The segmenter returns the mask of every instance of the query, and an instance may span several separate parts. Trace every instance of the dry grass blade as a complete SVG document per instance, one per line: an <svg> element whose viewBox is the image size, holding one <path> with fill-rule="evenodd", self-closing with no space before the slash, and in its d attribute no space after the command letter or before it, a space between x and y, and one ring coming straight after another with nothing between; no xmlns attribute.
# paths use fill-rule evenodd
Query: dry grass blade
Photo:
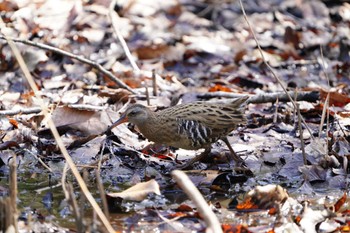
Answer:
<svg viewBox="0 0 350 233"><path fill-rule="evenodd" d="M298 123L299 135L301 143L301 146L303 158L304 165L307 165L307 162L305 150L305 144L303 136L303 131L301 121L301 117L299 104L297 104L297 111Z"/></svg>
<svg viewBox="0 0 350 233"><path fill-rule="evenodd" d="M322 130L325 118L327 112L327 122L326 133L326 138L328 137L329 125L329 103L330 95L329 91L328 91L325 103L324 104L322 112L322 116L319 129L319 137L320 137ZM325 70L325 63L323 53L322 46L320 46L320 50L322 62L322 69L324 73L327 80L328 88L330 88L330 81L327 73ZM326 143L326 148L328 148L328 141L330 140L326 140L327 144Z"/></svg>
<svg viewBox="0 0 350 233"><path fill-rule="evenodd" d="M203 218L206 223L208 228L206 231L207 232L215 233L219 233L223 232L219 221L216 216L212 210L208 205L203 197L199 191L185 173L179 170L176 170L171 173L173 178L174 178L177 183L189 197L194 203L196 206L198 211Z"/></svg>
<svg viewBox="0 0 350 233"><path fill-rule="evenodd" d="M330 94L328 93L323 107L321 119L319 127L319 130L318 137L320 137L322 132L323 125L325 121L327 111L329 108L329 98Z"/></svg>
<svg viewBox="0 0 350 233"><path fill-rule="evenodd" d="M77 227L77 231L80 232L84 232L84 225L82 216L80 213L77 201L76 200L74 193L73 185L71 183L67 183L69 184L66 184L67 196L66 197L72 208L73 215L75 219L75 224Z"/></svg>

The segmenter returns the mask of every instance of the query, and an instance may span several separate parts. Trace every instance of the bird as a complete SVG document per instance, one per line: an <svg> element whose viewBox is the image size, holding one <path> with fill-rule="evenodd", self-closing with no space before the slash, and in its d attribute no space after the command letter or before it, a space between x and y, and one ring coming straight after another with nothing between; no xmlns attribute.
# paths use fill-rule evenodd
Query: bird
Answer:
<svg viewBox="0 0 350 233"><path fill-rule="evenodd" d="M228 141L227 136L230 132L237 128L238 124L245 124L247 120L244 112L249 96L243 96L224 103L219 103L204 101L198 101L190 103L176 105L159 111L153 111L144 105L136 104L129 106L119 119L110 126L107 131L125 122L129 122L135 125L143 136L157 145L163 145L190 150L197 150L203 148L205 149L203 153L197 156L187 163L179 167L181 170L187 168L195 162L200 160L210 153L212 144L221 139L226 144L230 151L232 159L238 164L244 164L244 160L236 154Z"/></svg>

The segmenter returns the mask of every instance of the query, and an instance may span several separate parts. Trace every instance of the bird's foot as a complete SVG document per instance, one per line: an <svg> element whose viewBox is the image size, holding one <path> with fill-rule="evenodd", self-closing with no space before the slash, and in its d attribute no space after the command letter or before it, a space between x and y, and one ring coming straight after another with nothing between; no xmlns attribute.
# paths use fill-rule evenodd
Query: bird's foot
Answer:
<svg viewBox="0 0 350 233"><path fill-rule="evenodd" d="M230 168L238 174L243 174L248 176L252 176L254 175L253 173L248 167L243 159L239 156L235 154L234 158L231 153L229 154L226 153L226 155L228 159ZM234 161L234 165L233 163Z"/></svg>
<svg viewBox="0 0 350 233"><path fill-rule="evenodd" d="M184 170L189 170L189 169L194 167L193 165L198 161L200 160L195 158L182 164L177 164L175 167L175 169ZM200 168L201 166L199 165L198 167L196 166L195 165L196 169L205 169L205 167L201 168Z"/></svg>
<svg viewBox="0 0 350 233"><path fill-rule="evenodd" d="M149 155L153 157L156 157L162 159L167 159L172 158L175 156L170 152L169 147L168 147L164 145L158 144L149 144L141 150L141 152L147 155Z"/></svg>
<svg viewBox="0 0 350 233"><path fill-rule="evenodd" d="M185 163L186 164L177 165L176 168L177 169L185 170L189 168L196 162L201 160L210 153L210 148L206 148L208 149L205 149L205 151L191 159L191 160Z"/></svg>

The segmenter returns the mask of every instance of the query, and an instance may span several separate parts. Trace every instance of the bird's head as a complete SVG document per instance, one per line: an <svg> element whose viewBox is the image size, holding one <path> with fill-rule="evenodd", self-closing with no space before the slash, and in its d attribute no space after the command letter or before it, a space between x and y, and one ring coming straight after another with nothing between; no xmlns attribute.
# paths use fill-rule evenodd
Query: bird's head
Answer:
<svg viewBox="0 0 350 233"><path fill-rule="evenodd" d="M135 124L135 125L139 125L145 123L145 122L149 116L150 110L146 107L142 105L138 104L136 104L127 108L127 109L116 122L112 124L109 128L109 130L125 122L129 122Z"/></svg>

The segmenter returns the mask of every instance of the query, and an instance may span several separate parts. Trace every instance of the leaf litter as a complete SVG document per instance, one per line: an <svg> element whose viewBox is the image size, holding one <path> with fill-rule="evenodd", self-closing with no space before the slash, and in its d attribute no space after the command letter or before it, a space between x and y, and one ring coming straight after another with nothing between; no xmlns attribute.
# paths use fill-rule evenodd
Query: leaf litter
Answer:
<svg viewBox="0 0 350 233"><path fill-rule="evenodd" d="M17 1L4 1L1 5L10 36L24 38L51 45L91 59L111 70L121 80L136 91L136 95L122 88L95 69L62 55L18 43L56 125L75 162L89 172L89 187L95 189L94 171L100 159L104 158L99 171L107 193L123 193L146 182L151 182L160 188L147 194L144 187L139 188L142 198L110 199L110 208L116 212L110 220L118 230L135 231L157 229L161 231L205 231L206 225L194 206L169 176L172 167L200 152L172 148L148 150L149 142L131 125L121 125L105 136L103 134L129 102L147 104L146 86L148 86L149 100L154 111L177 103L209 99L201 97L198 93L219 93L213 100L221 99L221 92L256 95L281 91L280 87L261 60L259 52L243 17L238 2L216 1L134 1L128 4L119 2L115 9L120 15L119 28L140 68L149 72L137 73L133 70L105 15L108 11L108 2L77 2L61 1L59 9L54 1L45 1L41 4ZM349 26L349 4L344 2L315 1L299 3L288 1L249 1L244 5L267 60L289 89L296 92L313 90L321 94L317 103L305 101L299 102L301 113L313 135L304 127L301 133L297 126L298 118L291 104L281 102L251 103L246 111L248 124L231 133L229 139L234 149L245 161L254 176L236 173L227 161L228 150L220 143L214 143L211 156L196 164L187 173L217 214L224 231L273 232L324 232L345 231L349 230L348 183L350 141L349 134ZM7 114L1 114L0 127L1 131L0 172L2 179L0 188L7 188L6 178L9 174L8 165L15 152L17 156L19 182L25 184L25 176L36 177L38 185L34 189L60 183L64 161L48 129L40 109L34 109L29 113L21 113L22 109L38 107L38 102L29 89L7 44L1 46L1 73L0 106ZM46 206L42 203L32 203L26 194L33 192L28 188L20 189L21 208L39 211L38 220L52 216L52 208L65 209L57 205L64 200L61 188L54 188L53 206ZM323 109L328 93L330 97L327 119L322 127L321 138L317 137ZM72 214L57 216L59 225L75 228L70 224L64 223L64 219L73 219ZM151 73L152 68L161 76L154 89ZM303 152L299 134L303 135L306 156ZM46 170L39 160L51 167L53 172ZM54 227L48 223L45 229Z"/></svg>

